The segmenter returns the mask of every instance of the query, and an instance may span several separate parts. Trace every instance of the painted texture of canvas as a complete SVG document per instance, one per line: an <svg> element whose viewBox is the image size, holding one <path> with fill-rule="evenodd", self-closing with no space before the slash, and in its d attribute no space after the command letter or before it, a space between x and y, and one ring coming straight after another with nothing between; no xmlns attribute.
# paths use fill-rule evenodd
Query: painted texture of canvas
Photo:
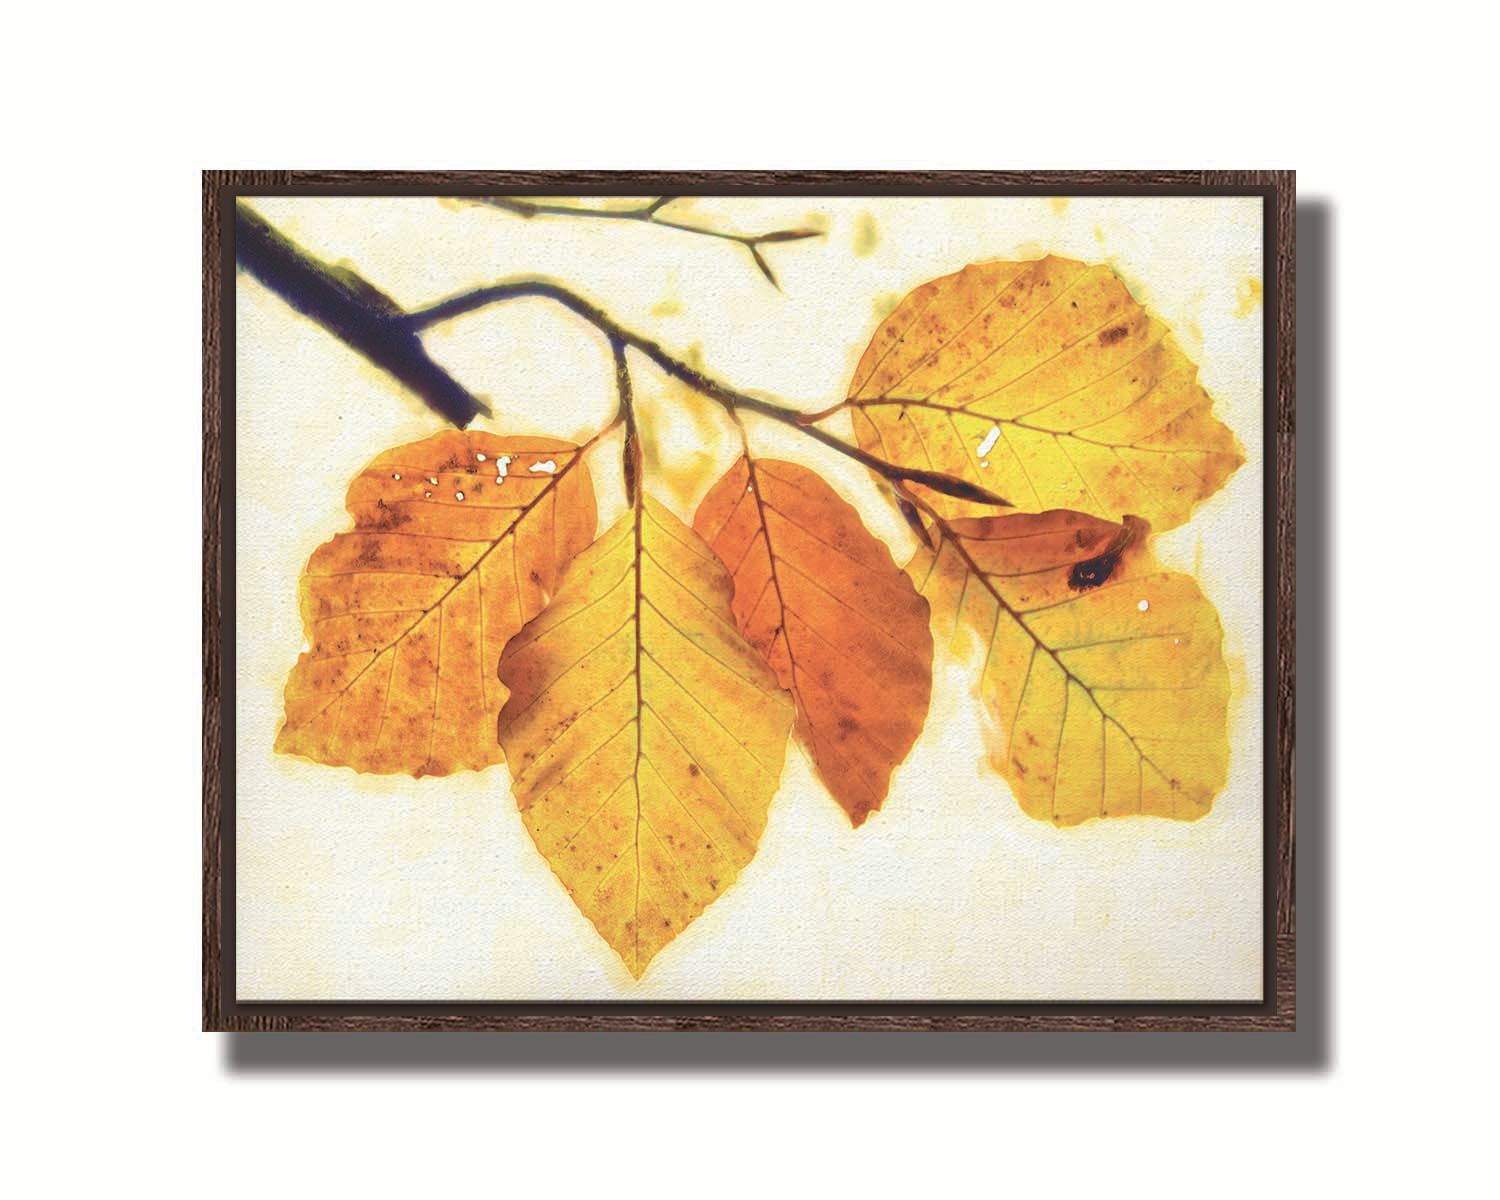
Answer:
<svg viewBox="0 0 1500 1200"><path fill-rule="evenodd" d="M1112 197L525 199L321 196L242 200L267 245L326 263L326 282L373 319L407 314L411 354L396 371L287 303L255 268L236 277L237 997L242 1000L1259 1000L1262 976L1262 230L1259 198Z"/></svg>

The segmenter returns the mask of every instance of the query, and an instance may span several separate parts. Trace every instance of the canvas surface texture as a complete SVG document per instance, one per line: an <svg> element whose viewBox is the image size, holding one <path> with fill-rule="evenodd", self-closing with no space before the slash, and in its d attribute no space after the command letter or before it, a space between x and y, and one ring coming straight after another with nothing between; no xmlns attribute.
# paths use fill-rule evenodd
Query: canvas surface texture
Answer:
<svg viewBox="0 0 1500 1200"><path fill-rule="evenodd" d="M1203 499L1166 491L1154 512L1120 511L1106 494L1092 524L1068 524L1077 546L1097 537L1106 568L1076 567L1058 602L1085 595L1087 569L1104 570L1118 597L1148 560L1202 601L1192 629L1217 619L1227 700L1223 713L1183 710L1177 722L1215 721L1229 741L1226 773L1196 820L1151 816L1038 819L1024 746L1005 757L1008 781L991 761L1001 723L976 693L983 646L935 629L926 719L916 719L886 788L859 783L861 763L817 767L816 733L798 722L775 651L763 663L753 627L735 636L734 565L701 554L731 536L732 504L710 522L714 493L745 448L723 407L670 380L634 351L627 354L644 462L643 544L662 565L640 576L663 612L692 594L715 607L700 643L741 679L716 699L707 675L684 685L768 762L762 796L739 767L734 812L705 844L732 838L736 876L720 888L713 864L663 850L683 897L641 905L642 865L632 926L609 931L609 882L589 900L560 835L553 855L529 818L555 781L543 769L512 790L511 772L529 749L544 755L560 735L518 727L507 748L487 741L504 694L493 683L541 692L553 646L533 630L505 651L478 633L476 655L494 671L470 686L466 723L435 737L422 775L327 765L311 760L302 742L277 753L292 672L310 642L298 598L304 572L324 544L352 528L350 484L383 455L442 433L445 422L397 383L241 270L236 277L235 633L236 996L241 1001L1255 1001L1262 997L1263 699L1262 201L1255 197L821 198L736 196L673 202L671 219L739 232L815 228L822 236L760 246L774 287L741 245L638 222L532 217L434 197L256 197L243 202L312 255L348 266L408 310L501 278L551 278L595 302L620 324L736 389L815 413L856 394L873 336L917 287L980 263L1033 263L1046 258L1107 269L1152 320L1164 324L1229 432L1242 464L1226 450ZM607 340L585 322L540 298L487 307L422 334L432 357L491 407L470 432L528 441L517 466L569 463L570 447L590 442L616 415L616 366ZM839 546L863 545L860 524L898 569L932 552L865 466L808 440L797 428L743 413L746 437L759 460L791 463L815 475L808 485L793 469L760 481L784 505L823 485L851 522ZM526 586L537 607L581 607L630 569L633 511L623 481L621 428L592 444L586 458L598 526L568 532L575 569ZM907 736L887 720L897 704L918 704L903 655L922 642L883 645L881 628L851 636L845 657L870 652L862 718L887 741ZM877 446L873 424L890 421L884 446L907 435L906 417L845 408L821 424L850 445ZM986 466L1006 451L979 423L960 428ZM1116 545L1128 514L1151 520L1138 545ZM892 622L912 605L896 587L877 601ZM972 516L979 509L924 492L934 512ZM1018 507L1053 509L1045 478ZM825 781L840 768L848 778L835 799Z"/></svg>

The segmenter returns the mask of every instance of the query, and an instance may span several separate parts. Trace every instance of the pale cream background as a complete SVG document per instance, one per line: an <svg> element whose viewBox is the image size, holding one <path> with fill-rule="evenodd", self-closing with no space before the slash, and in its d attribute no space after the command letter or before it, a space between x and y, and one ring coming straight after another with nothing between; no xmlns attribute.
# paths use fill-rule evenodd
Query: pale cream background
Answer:
<svg viewBox="0 0 1500 1200"><path fill-rule="evenodd" d="M1259 201L1246 199L705 200L671 210L753 231L818 221L827 239L767 248L785 292L771 290L738 248L663 230L607 222L531 221L427 199L264 199L256 208L318 255L349 262L408 307L511 274L548 274L601 301L615 317L684 354L695 347L716 376L812 408L839 399L880 314L911 286L974 261L1055 253L1114 264L1137 296L1170 323L1250 460L1186 528L1155 539L1162 560L1197 574L1222 615L1234 682L1231 781L1210 815L1194 825L1131 819L1060 830L1027 819L983 761L983 734L962 667L941 658L927 733L897 773L884 811L853 831L793 748L759 853L734 886L634 980L569 900L523 829L501 768L441 780L365 777L271 754L285 674L302 646L295 583L310 550L349 522L341 502L349 478L379 450L439 429L438 419L368 364L242 275L238 291L238 994L241 999L1258 999L1261 967L1261 309L1246 299L1260 272ZM614 409L608 356L594 331L540 301L474 315L428 335L431 352L496 409L486 428L586 436ZM733 456L717 421L653 403L661 382L636 361L647 417L679 468ZM912 545L901 521L885 515L861 469L756 425L758 444L814 462L864 509L903 562ZM595 462L605 525L620 502L613 441ZM690 495L651 485L686 517L710 476Z"/></svg>

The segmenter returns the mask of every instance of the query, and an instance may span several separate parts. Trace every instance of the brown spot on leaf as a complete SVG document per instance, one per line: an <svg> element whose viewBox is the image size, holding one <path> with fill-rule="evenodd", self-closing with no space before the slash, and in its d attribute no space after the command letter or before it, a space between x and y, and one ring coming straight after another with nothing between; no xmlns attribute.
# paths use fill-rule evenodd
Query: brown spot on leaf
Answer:
<svg viewBox="0 0 1500 1200"><path fill-rule="evenodd" d="M1108 580L1119 560L1119 553L1107 553L1075 564L1070 569L1068 584L1072 590L1083 591L1098 587Z"/></svg>

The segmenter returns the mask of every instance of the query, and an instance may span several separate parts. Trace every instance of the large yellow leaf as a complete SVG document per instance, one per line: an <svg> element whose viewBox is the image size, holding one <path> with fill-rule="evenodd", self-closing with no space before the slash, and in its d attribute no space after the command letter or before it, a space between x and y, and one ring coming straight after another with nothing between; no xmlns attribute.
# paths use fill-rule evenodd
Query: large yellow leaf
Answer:
<svg viewBox="0 0 1500 1200"><path fill-rule="evenodd" d="M1205 815L1226 778L1229 749L1226 725L1229 684L1218 615L1191 577L1157 569L1144 545L1148 526L1135 517L1119 525L1069 511L941 521L934 528L937 550L921 549L908 568L932 606L935 628L961 646L977 638L983 658L979 695L1000 728L990 757L1029 816L1067 826L1092 818L1141 814L1189 820Z"/></svg>
<svg viewBox="0 0 1500 1200"><path fill-rule="evenodd" d="M1197 372L1162 322L1143 309L1109 267L1050 256L1036 261L983 263L926 283L905 297L876 332L855 373L847 402L861 448L896 464L932 469L981 484L1028 512L1065 507L1110 519L1138 512L1158 530L1178 526L1244 462L1235 435L1212 414L1212 399L1197 382ZM974 505L917 488L945 516L975 515Z"/></svg>
<svg viewBox="0 0 1500 1200"><path fill-rule="evenodd" d="M313 552L300 584L301 610L309 646L291 671L285 690L285 722L276 740L276 750L364 772L440 775L502 762L494 724L507 694L495 673L505 643L542 608L566 562L590 543L597 523L593 489L578 446L554 439L449 431L383 453L354 477L345 502L355 524Z"/></svg>
<svg viewBox="0 0 1500 1200"><path fill-rule="evenodd" d="M552 603L506 646L499 677L512 692L498 723L525 825L573 899L634 975L731 884L755 852L780 775L793 709L774 674L732 625L730 578L700 537L652 499L638 493L635 507L575 560Z"/></svg>
<svg viewBox="0 0 1500 1200"><path fill-rule="evenodd" d="M796 698L800 735L831 794L857 826L883 804L893 769L906 757L926 722L932 683L932 643L927 605L892 559L888 549L868 531L858 513L812 471L789 462L741 457L704 498L693 523L734 574L734 614L739 628Z"/></svg>

